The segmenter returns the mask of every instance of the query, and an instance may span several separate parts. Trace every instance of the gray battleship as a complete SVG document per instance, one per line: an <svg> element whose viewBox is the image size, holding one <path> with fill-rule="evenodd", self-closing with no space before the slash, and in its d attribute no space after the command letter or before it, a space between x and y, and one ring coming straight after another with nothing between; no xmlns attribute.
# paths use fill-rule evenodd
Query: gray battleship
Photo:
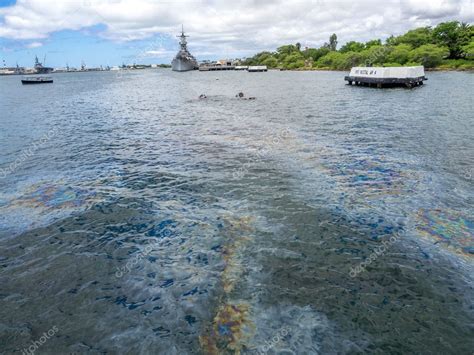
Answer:
<svg viewBox="0 0 474 355"><path fill-rule="evenodd" d="M187 49L187 44L186 37L182 28L182 32L180 36L176 36L180 38L180 50L172 61L172 70L175 71L182 72L187 71L194 70L198 68L198 64L196 60Z"/></svg>
<svg viewBox="0 0 474 355"><path fill-rule="evenodd" d="M37 56L35 56L35 63L34 68L37 74L48 74L52 72L54 68L50 67L46 67L41 63L39 61Z"/></svg>

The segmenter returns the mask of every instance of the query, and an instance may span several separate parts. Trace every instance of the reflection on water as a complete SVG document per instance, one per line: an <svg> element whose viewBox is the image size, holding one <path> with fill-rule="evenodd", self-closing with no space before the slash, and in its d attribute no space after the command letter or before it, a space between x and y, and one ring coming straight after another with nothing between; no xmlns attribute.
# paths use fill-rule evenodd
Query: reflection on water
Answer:
<svg viewBox="0 0 474 355"><path fill-rule="evenodd" d="M6 354L25 349L55 326L59 331L41 343L38 353L156 353L177 354L276 353L280 354L433 353L469 353L472 349L472 260L474 253L473 182L468 171L474 162L472 107L466 73L432 73L429 84L419 89L372 90L345 86L340 73L325 72L211 73L175 73L165 70L131 72L118 76L111 73L56 74L55 84L43 89L22 87L12 78L0 78L0 103L8 114L0 122L1 139L0 168L8 167L24 149L51 130L59 132L0 180L0 347ZM48 97L57 98L46 111L33 110ZM239 91L258 99L246 101L234 98ZM365 271L351 276L350 270L364 263ZM453 101L442 94L449 86ZM196 99L202 92L209 97L204 100Z"/></svg>

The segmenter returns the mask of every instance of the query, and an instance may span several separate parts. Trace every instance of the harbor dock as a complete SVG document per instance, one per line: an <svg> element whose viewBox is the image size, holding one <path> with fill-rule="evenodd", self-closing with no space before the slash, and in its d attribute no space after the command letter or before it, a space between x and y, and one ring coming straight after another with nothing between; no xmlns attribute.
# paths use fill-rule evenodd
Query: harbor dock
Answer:
<svg viewBox="0 0 474 355"><path fill-rule="evenodd" d="M268 71L268 70L267 66L243 66L231 64L230 62L222 64L219 62L209 63L205 62L207 63L202 63L199 67L199 71L204 71L202 72L211 71L223 71L234 70L238 71L259 72L264 72Z"/></svg>
<svg viewBox="0 0 474 355"><path fill-rule="evenodd" d="M231 70L235 70L235 66L231 65L203 65L199 66L199 71L218 71Z"/></svg>

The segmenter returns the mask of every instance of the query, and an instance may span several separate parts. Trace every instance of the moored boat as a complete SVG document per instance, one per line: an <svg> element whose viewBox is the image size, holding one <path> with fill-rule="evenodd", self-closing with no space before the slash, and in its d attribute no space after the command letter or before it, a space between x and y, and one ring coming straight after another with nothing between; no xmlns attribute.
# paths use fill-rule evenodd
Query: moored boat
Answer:
<svg viewBox="0 0 474 355"><path fill-rule="evenodd" d="M21 80L22 84L36 84L53 83L53 81L52 77L46 76L33 76L31 77L23 77Z"/></svg>
<svg viewBox="0 0 474 355"><path fill-rule="evenodd" d="M42 64L44 63L39 62L37 55L35 58L35 63L34 68L37 74L48 74L52 72L54 68L50 67L46 67Z"/></svg>
<svg viewBox="0 0 474 355"><path fill-rule="evenodd" d="M182 32L180 36L178 36L180 39L180 50L172 61L172 70L180 72L188 71L198 69L198 64L196 60L188 50L187 47L187 42L186 37L182 28Z"/></svg>

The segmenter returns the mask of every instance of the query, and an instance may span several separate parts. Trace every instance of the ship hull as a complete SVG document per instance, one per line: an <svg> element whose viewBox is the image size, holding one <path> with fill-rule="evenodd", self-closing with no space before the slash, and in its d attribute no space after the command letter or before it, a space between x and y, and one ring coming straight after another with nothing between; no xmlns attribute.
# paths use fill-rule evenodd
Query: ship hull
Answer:
<svg viewBox="0 0 474 355"><path fill-rule="evenodd" d="M21 81L23 85L27 85L40 84L53 83L53 80L36 81L25 80L21 80Z"/></svg>
<svg viewBox="0 0 474 355"><path fill-rule="evenodd" d="M36 67L35 70L36 70L36 74L50 74L53 70L53 68L45 67Z"/></svg>
<svg viewBox="0 0 474 355"><path fill-rule="evenodd" d="M196 69L196 64L192 61L181 59L174 59L172 62L172 70L174 71L181 72L190 71Z"/></svg>
<svg viewBox="0 0 474 355"><path fill-rule="evenodd" d="M21 81L24 85L34 84L38 84L53 83L53 79L51 77L39 76L37 77L23 77Z"/></svg>

